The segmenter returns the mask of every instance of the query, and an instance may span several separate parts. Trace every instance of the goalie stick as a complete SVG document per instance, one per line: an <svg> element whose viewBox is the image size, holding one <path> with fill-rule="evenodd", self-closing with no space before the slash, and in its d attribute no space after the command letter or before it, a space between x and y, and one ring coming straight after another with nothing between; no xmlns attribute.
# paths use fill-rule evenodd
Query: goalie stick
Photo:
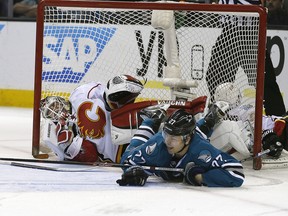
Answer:
<svg viewBox="0 0 288 216"><path fill-rule="evenodd" d="M0 164L13 166L18 167L34 169L45 170L51 171L66 172L85 172L94 171L94 170L99 168L99 167L79 168L74 168L68 167L70 168L58 167L53 167L41 165L38 165L26 163L12 162L5 161L1 161Z"/></svg>
<svg viewBox="0 0 288 216"><path fill-rule="evenodd" d="M34 159L14 158L0 158L0 161L5 161L6 163L1 162L3 164L20 167L26 168L37 169L52 171L65 172L85 172L95 170L95 168L99 168L104 167L109 168L127 168L132 166L133 165L123 164L112 163L104 162L87 162L65 161L43 160L38 159ZM155 171L160 171L177 172L184 173L184 169L182 168L163 167L147 166L143 165L145 166L141 166L144 170ZM32 164L28 164L27 162L34 163L40 163L59 164L88 166L93 166L89 168L68 168L54 167L39 165ZM248 160L257 158L262 156L270 152L269 148L266 150L258 153L254 156L246 159L241 160L241 162L244 162Z"/></svg>
<svg viewBox="0 0 288 216"><path fill-rule="evenodd" d="M103 167L110 168L127 168L133 166L133 165L102 162L88 162L66 161L44 160L39 159L35 159L15 158L0 158L1 164L9 165L19 167L36 169L52 171L65 172L84 172L91 171L97 168L105 168ZM151 166L147 166L143 165L145 166L141 166L144 170L155 171L160 171L177 172L184 173L184 169L183 168L161 167ZM69 168L53 167L45 166L41 165L29 164L26 162L35 163L42 163L55 164L62 165L60 164L72 165L91 166L93 167L87 168ZM254 159L262 156L270 152L270 148L266 150L258 153L254 156L246 159L241 160L241 163L251 159Z"/></svg>
<svg viewBox="0 0 288 216"><path fill-rule="evenodd" d="M52 171L56 171L77 172L76 169L72 169L58 168L46 166L30 164L24 163L26 162L35 163L39 163L60 164L80 165L85 166L94 166L89 170L93 169L101 167L112 168L127 168L133 166L133 165L102 162L87 162L65 161L43 160L34 159L14 158L0 158L0 161L9 161L9 163L4 163L7 165L22 167L26 168L39 169L47 170ZM161 171L178 172L183 173L185 169L181 168L163 167L147 166L143 165L145 166L141 166L144 170L157 171ZM89 169L90 168L86 169L82 169L83 172L84 171L88 171ZM77 171L80 172L81 168Z"/></svg>
<svg viewBox="0 0 288 216"><path fill-rule="evenodd" d="M267 149L258 153L254 156L252 156L248 158L241 160L241 163L246 161L249 160L255 159L263 156L264 155L269 153L270 151L270 149Z"/></svg>

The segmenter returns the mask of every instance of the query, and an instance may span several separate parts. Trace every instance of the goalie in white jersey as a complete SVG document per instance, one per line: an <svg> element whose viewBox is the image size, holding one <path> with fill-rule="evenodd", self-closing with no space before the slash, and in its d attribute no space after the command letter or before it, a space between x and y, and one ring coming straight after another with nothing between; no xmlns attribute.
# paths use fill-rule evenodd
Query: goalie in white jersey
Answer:
<svg viewBox="0 0 288 216"><path fill-rule="evenodd" d="M211 107L209 112L203 119L198 122L201 130L209 137L211 144L223 151L232 153L236 151L241 154L239 159L248 158L252 154L254 138L253 135L253 129L255 114L254 99L250 98L243 98L239 89L232 83L223 83L216 88L215 95L215 104L219 104L220 110L216 108ZM262 146L263 150L270 149L268 155L274 158L278 158L282 154L283 147L287 148L286 126L287 118L280 116L269 116L263 115L262 120ZM222 108L222 113L221 118L218 117ZM226 103L227 103L229 107L221 105Z"/></svg>
<svg viewBox="0 0 288 216"><path fill-rule="evenodd" d="M88 83L80 86L73 91L68 101L60 97L54 96L49 96L41 101L41 111L42 115L46 121L45 126L43 139L46 145L57 155L59 160L70 160L90 162L94 162L99 160L104 161L110 161L115 162L120 159L122 146L112 144L111 131L111 111L118 109L129 103L133 103L143 89L143 84L137 79L129 75L119 75L108 81L107 85L97 82Z"/></svg>

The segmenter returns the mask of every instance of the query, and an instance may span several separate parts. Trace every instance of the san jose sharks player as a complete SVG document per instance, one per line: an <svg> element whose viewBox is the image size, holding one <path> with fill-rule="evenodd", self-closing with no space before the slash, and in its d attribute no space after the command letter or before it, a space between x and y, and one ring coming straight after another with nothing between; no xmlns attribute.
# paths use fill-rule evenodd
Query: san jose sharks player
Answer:
<svg viewBox="0 0 288 216"><path fill-rule="evenodd" d="M164 123L163 130L158 132L159 121L163 118L163 111L158 119L156 114L151 118L145 119L133 137L129 145L121 158L121 163L133 165L123 171L122 178L116 181L120 186L141 186L145 185L146 181L149 176L154 174L168 181L174 181L179 182L183 181L190 185L197 186L220 187L240 187L244 181L243 167L240 162L230 155L219 150L212 146L206 138L206 135L196 126L196 122L194 116L183 109L179 109L172 113L168 119ZM183 168L185 173L175 172L156 171L153 173L143 170L141 165L151 166Z"/></svg>

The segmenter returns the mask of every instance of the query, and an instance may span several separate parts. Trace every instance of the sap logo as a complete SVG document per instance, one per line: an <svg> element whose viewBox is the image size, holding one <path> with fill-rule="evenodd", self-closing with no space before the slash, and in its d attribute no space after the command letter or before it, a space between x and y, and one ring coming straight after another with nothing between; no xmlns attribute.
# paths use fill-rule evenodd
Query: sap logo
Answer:
<svg viewBox="0 0 288 216"><path fill-rule="evenodd" d="M0 31L2 31L2 29L6 26L4 24L0 24Z"/></svg>
<svg viewBox="0 0 288 216"><path fill-rule="evenodd" d="M61 26L47 25L44 30L44 36L43 55L42 80L53 82L79 83L97 59L115 33L117 28L78 26Z"/></svg>

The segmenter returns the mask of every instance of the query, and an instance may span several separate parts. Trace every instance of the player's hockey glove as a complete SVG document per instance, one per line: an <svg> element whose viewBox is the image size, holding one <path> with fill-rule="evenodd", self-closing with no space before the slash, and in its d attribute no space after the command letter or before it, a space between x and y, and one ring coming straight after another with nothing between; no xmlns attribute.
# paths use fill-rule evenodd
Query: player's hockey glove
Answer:
<svg viewBox="0 0 288 216"><path fill-rule="evenodd" d="M144 186L148 177L148 175L141 166L140 166L134 165L136 166L132 166L126 169L122 175L121 179L118 179L116 182L121 186L128 186L126 185L133 186Z"/></svg>
<svg viewBox="0 0 288 216"><path fill-rule="evenodd" d="M164 121L167 114L166 110L168 109L169 105L165 104L159 104L161 105L156 105L147 107L143 109L139 112L140 117L144 120L148 118L149 119L153 119L153 121L154 123L152 128L154 132L157 132L159 130L160 124Z"/></svg>
<svg viewBox="0 0 288 216"><path fill-rule="evenodd" d="M229 107L229 104L226 102L222 101L218 101L210 105L209 110L209 112L205 115L204 119L205 123L204 124L200 126L200 130L205 134L209 134L210 130L224 118Z"/></svg>
<svg viewBox="0 0 288 216"><path fill-rule="evenodd" d="M196 166L194 162L191 162L187 164L184 171L184 181L189 184L195 186L200 186L203 184L196 180L196 176L197 174L201 174L205 173L205 169L204 168L197 165Z"/></svg>
<svg viewBox="0 0 288 216"><path fill-rule="evenodd" d="M139 113L141 118L144 120L147 118L154 119L156 119L160 121L160 122L164 121L165 118L167 114L166 110L169 108L169 105L165 104L161 104L159 105L155 105L147 107L141 110L140 111Z"/></svg>
<svg viewBox="0 0 288 216"><path fill-rule="evenodd" d="M283 149L283 147L282 143L281 143L279 138L273 130L266 130L262 132L262 142L263 146L262 146L264 150L269 149L270 149L270 153L269 151L268 155L278 158L280 156Z"/></svg>

